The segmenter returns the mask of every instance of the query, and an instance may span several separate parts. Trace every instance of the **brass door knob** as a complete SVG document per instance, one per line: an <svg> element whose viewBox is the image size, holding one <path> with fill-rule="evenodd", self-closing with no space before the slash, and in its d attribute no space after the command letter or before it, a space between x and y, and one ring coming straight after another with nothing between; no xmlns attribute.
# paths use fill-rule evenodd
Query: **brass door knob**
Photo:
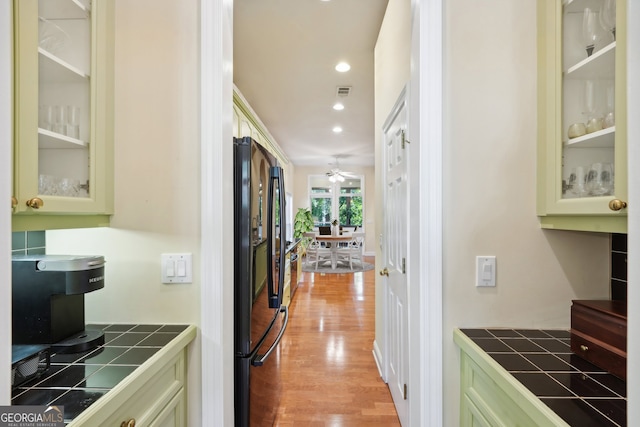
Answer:
<svg viewBox="0 0 640 427"><path fill-rule="evenodd" d="M379 274L382 276L387 276L387 277L389 276L389 272L387 268L386 267L382 270L380 270Z"/></svg>
<svg viewBox="0 0 640 427"><path fill-rule="evenodd" d="M614 211L619 211L626 208L627 206L627 202L618 199L614 199L609 202L609 208Z"/></svg>
<svg viewBox="0 0 640 427"><path fill-rule="evenodd" d="M43 200L37 197L35 197L33 198L28 200L26 203L27 206L32 208L34 209L38 209L44 205L44 204Z"/></svg>
<svg viewBox="0 0 640 427"><path fill-rule="evenodd" d="M12 209L16 208L18 204L18 202L17 198L16 198L12 196L11 199L11 205Z"/></svg>
<svg viewBox="0 0 640 427"><path fill-rule="evenodd" d="M580 350L584 352L585 352L589 350L588 346L584 345L580 345Z"/></svg>
<svg viewBox="0 0 640 427"><path fill-rule="evenodd" d="M130 420L123 421L120 426L121 427L135 427L135 419L128 419Z"/></svg>

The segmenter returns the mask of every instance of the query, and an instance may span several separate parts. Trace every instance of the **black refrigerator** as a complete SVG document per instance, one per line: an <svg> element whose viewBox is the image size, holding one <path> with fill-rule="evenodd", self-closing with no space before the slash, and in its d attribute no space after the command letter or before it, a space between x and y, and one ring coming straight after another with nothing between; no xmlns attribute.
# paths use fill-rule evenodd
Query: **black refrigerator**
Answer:
<svg viewBox="0 0 640 427"><path fill-rule="evenodd" d="M235 427L272 426L275 419L282 390L280 376L278 345L285 331L288 320L288 308L282 304L286 245L284 173L274 156L250 137L234 138L234 326Z"/></svg>

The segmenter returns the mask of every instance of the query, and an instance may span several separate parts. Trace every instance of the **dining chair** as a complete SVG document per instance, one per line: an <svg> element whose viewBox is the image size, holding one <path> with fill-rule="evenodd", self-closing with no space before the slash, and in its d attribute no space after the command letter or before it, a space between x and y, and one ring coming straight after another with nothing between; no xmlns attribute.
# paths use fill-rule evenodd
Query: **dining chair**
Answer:
<svg viewBox="0 0 640 427"><path fill-rule="evenodd" d="M353 270L353 261L356 260L360 262L361 268L364 268L363 259L364 239L365 233L361 232L353 232L352 235L352 239L348 242L346 246L338 248L337 253L338 260L348 261L351 270Z"/></svg>
<svg viewBox="0 0 640 427"><path fill-rule="evenodd" d="M311 266L311 263L315 263L315 268L317 271L318 267L319 261L331 259L331 250L320 243L316 238L316 234L313 232L306 232L303 237L309 238L310 242L306 249L306 264Z"/></svg>

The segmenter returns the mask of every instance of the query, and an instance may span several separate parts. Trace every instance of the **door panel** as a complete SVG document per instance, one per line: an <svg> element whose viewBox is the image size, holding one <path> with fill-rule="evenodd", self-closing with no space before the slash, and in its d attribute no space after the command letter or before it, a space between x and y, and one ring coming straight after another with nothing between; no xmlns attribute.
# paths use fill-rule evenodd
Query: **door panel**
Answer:
<svg viewBox="0 0 640 427"><path fill-rule="evenodd" d="M404 140L406 125L406 110L404 101L397 104L387 121L384 131L384 179L385 184L384 205L383 266L387 273L383 278L385 282L387 311L387 360L386 364L387 380L400 421L404 425L408 425L408 362L409 364L407 333L408 328L406 260L407 254L407 196L408 192L407 181L406 146Z"/></svg>

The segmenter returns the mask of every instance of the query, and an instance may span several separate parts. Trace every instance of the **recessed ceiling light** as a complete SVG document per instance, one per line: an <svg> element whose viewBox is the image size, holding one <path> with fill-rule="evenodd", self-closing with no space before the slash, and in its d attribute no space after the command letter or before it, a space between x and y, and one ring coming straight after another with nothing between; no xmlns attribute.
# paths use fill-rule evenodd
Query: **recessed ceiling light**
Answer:
<svg viewBox="0 0 640 427"><path fill-rule="evenodd" d="M345 108L343 104L341 103L337 103L333 105L333 109L339 111L343 110Z"/></svg>
<svg viewBox="0 0 640 427"><path fill-rule="evenodd" d="M339 126L337 126L333 128L333 131L334 133L338 133L342 132L342 128Z"/></svg>
<svg viewBox="0 0 640 427"><path fill-rule="evenodd" d="M351 67L350 66L348 63L344 62L341 62L337 64L335 68L337 72L345 72L349 71Z"/></svg>

